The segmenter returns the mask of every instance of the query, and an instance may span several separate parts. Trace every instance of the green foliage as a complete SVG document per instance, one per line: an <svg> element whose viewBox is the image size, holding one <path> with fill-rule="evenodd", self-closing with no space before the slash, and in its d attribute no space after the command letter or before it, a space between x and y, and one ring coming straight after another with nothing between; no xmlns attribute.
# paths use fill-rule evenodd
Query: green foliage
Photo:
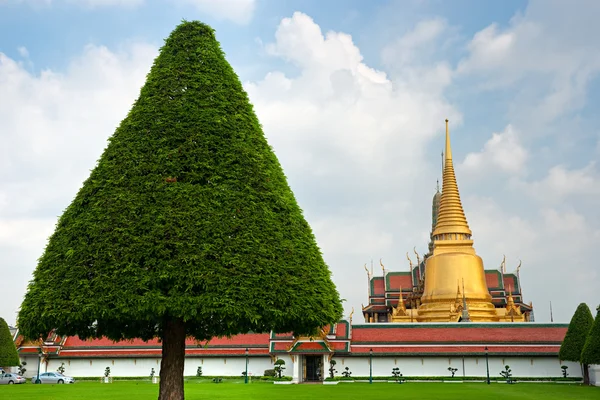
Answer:
<svg viewBox="0 0 600 400"><path fill-rule="evenodd" d="M20 365L20 361L14 342L7 323L3 318L0 318L0 367L7 367L18 366Z"/></svg>
<svg viewBox="0 0 600 400"><path fill-rule="evenodd" d="M573 361L580 362L582 351L586 341L586 339L594 320L589 308L586 303L581 303L577 308L571 320L566 334L561 346L559 353L559 359L562 360Z"/></svg>
<svg viewBox="0 0 600 400"><path fill-rule="evenodd" d="M568 366L564 365L562 366L561 367L562 373L564 378L567 378L568 376Z"/></svg>
<svg viewBox="0 0 600 400"><path fill-rule="evenodd" d="M27 370L26 368L27 362L23 361L18 367L18 374L22 376L24 375Z"/></svg>
<svg viewBox="0 0 600 400"><path fill-rule="evenodd" d="M155 374L155 369L153 368L151 368L150 376L151 380L154 378Z"/></svg>
<svg viewBox="0 0 600 400"><path fill-rule="evenodd" d="M586 365L595 364L600 364L600 305L597 309L597 314L595 319L589 332L584 345L581 355L581 363Z"/></svg>
<svg viewBox="0 0 600 400"><path fill-rule="evenodd" d="M111 372L110 367L106 367L104 372L104 376L107 377L109 377Z"/></svg>
<svg viewBox="0 0 600 400"><path fill-rule="evenodd" d="M344 371L342 373L342 378L346 378L347 379L351 378L352 373L349 368L350 367L345 367Z"/></svg>
<svg viewBox="0 0 600 400"><path fill-rule="evenodd" d="M224 380L220 377L216 377L212 379L212 382L215 383L220 383Z"/></svg>
<svg viewBox="0 0 600 400"><path fill-rule="evenodd" d="M329 372L329 376L330 378L334 378L337 371L335 368L335 365L338 363L334 360L331 360L330 363Z"/></svg>
<svg viewBox="0 0 600 400"><path fill-rule="evenodd" d="M274 370L276 373L278 378L282 378L282 374L285 369L284 364L285 366L285 361L282 359L278 359L275 363Z"/></svg>
<svg viewBox="0 0 600 400"><path fill-rule="evenodd" d="M275 369L268 369L264 371L264 376L267 377L273 377L277 376Z"/></svg>
<svg viewBox="0 0 600 400"><path fill-rule="evenodd" d="M237 75L227 61L211 27L199 22L183 22L166 39L130 112L117 129L92 172L61 217L34 272L18 316L18 326L27 338L37 338L55 328L58 334L94 337L150 339L161 335L165 318L185 321L186 334L200 340L249 332L292 332L312 335L319 327L339 321L343 312L340 299L312 232L288 184L280 164L265 137L260 124Z"/></svg>
<svg viewBox="0 0 600 400"><path fill-rule="evenodd" d="M64 374L65 370L65 366L64 365L66 364L62 363L61 364L57 369L57 372L61 374Z"/></svg>
<svg viewBox="0 0 600 400"><path fill-rule="evenodd" d="M448 366L448 370L451 374L451 377L454 377L456 372L459 370L457 368L449 367Z"/></svg>
<svg viewBox="0 0 600 400"><path fill-rule="evenodd" d="M198 366L197 368L196 375L197 377L201 377L203 373L202 368L202 366Z"/></svg>
<svg viewBox="0 0 600 400"><path fill-rule="evenodd" d="M507 383L511 383L513 382L512 375L512 371L509 366L510 365L505 365L505 369L502 371L500 373L501 376L506 379Z"/></svg>

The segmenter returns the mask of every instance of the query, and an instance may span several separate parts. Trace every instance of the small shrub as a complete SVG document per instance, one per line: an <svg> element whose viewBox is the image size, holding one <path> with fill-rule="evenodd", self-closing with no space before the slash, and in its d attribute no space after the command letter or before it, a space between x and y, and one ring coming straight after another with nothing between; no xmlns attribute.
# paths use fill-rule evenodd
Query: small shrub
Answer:
<svg viewBox="0 0 600 400"><path fill-rule="evenodd" d="M506 379L507 383L511 383L514 381L510 378L512 377L512 373L510 368L509 365L505 365L505 369L502 371L500 373L501 376Z"/></svg>
<svg viewBox="0 0 600 400"><path fill-rule="evenodd" d="M458 370L457 368L449 367L448 366L448 371L450 371L452 379L453 377L454 379L455 374Z"/></svg>
<svg viewBox="0 0 600 400"><path fill-rule="evenodd" d="M220 383L222 382L222 378L218 377L216 377L212 379L212 382L215 383Z"/></svg>
<svg viewBox="0 0 600 400"><path fill-rule="evenodd" d="M60 363L62 364L57 368L57 372L61 374L64 374L65 370L64 363Z"/></svg>
<svg viewBox="0 0 600 400"><path fill-rule="evenodd" d="M285 366L285 362L283 359L279 359L275 362L275 366L274 369L277 374L278 379L279 378L282 378L282 374L285 369L284 364Z"/></svg>
<svg viewBox="0 0 600 400"><path fill-rule="evenodd" d="M350 371L349 367L345 367L345 369L342 373L343 378L348 379L352 378L351 377L352 372Z"/></svg>
<svg viewBox="0 0 600 400"><path fill-rule="evenodd" d="M334 378L337 371L334 367L335 367L336 363L336 361L335 360L331 360L329 370L329 376L330 378Z"/></svg>
<svg viewBox="0 0 600 400"><path fill-rule="evenodd" d="M202 370L202 366L198 366L196 373L197 378L198 377L201 377L203 373Z"/></svg>
<svg viewBox="0 0 600 400"><path fill-rule="evenodd" d="M394 367L392 371L392 374L396 381L397 382L401 383L404 381L403 376L399 368L398 367Z"/></svg>
<svg viewBox="0 0 600 400"><path fill-rule="evenodd" d="M111 372L110 367L106 367L105 371L104 372L104 377L109 377Z"/></svg>
<svg viewBox="0 0 600 400"><path fill-rule="evenodd" d="M154 368L152 368L150 374L150 375L151 381L155 375L155 371Z"/></svg>
<svg viewBox="0 0 600 400"><path fill-rule="evenodd" d="M276 369L268 369L264 371L264 377L275 377L277 374L275 370Z"/></svg>
<svg viewBox="0 0 600 400"><path fill-rule="evenodd" d="M22 362L18 367L18 373L21 377L22 376L25 374L26 370L25 366L27 365L27 362Z"/></svg>
<svg viewBox="0 0 600 400"><path fill-rule="evenodd" d="M562 374L565 379L568 375L568 371L567 373L568 366L564 365L562 367L561 365L562 373Z"/></svg>

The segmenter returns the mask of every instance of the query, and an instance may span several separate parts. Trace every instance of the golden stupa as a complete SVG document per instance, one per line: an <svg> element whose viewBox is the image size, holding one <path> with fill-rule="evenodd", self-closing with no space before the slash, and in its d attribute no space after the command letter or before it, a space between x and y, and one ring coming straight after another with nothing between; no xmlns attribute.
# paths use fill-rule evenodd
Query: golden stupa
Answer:
<svg viewBox="0 0 600 400"><path fill-rule="evenodd" d="M512 293L508 296L506 307L494 306L486 281L486 272L481 258L477 255L473 246L472 233L470 229L462 206L454 170L448 125L448 120L446 120L446 136L442 191L437 212L437 216L432 234L432 254L425 260L424 276L422 294L411 308L406 307L401 294L397 306L392 308L389 318L390 322L473 322L526 321L525 316L512 298Z"/></svg>

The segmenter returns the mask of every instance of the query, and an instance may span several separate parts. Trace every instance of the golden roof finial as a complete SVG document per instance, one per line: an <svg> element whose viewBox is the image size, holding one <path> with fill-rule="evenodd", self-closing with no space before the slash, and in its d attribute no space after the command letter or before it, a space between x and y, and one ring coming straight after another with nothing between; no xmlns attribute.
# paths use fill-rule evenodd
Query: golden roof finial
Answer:
<svg viewBox="0 0 600 400"><path fill-rule="evenodd" d="M399 291L399 295L398 308L402 310L406 310L405 304L404 301L402 294L402 286L400 286Z"/></svg>
<svg viewBox="0 0 600 400"><path fill-rule="evenodd" d="M436 240L469 240L472 234L467 222L462 205L454 171L448 124L448 120L446 118L446 132L445 159L443 176L442 193L436 225L433 235ZM449 233L451 235L442 236Z"/></svg>
<svg viewBox="0 0 600 400"><path fill-rule="evenodd" d="M413 265L411 258L410 259L409 254L407 251L406 256L406 257L410 264L410 270L412 273Z"/></svg>
<svg viewBox="0 0 600 400"><path fill-rule="evenodd" d="M420 256L419 255L416 250L416 245L413 249L414 254L416 255L417 261L417 265L420 266L421 262Z"/></svg>
<svg viewBox="0 0 600 400"><path fill-rule="evenodd" d="M385 276L385 268L382 262L382 258L380 258L380 265Z"/></svg>

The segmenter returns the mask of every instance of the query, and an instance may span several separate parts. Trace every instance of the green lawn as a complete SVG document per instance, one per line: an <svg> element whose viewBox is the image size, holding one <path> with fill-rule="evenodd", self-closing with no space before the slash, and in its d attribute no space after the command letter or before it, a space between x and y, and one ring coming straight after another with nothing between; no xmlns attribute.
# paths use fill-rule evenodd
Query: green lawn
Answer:
<svg viewBox="0 0 600 400"><path fill-rule="evenodd" d="M302 400L326 399L331 400L364 400L375 399L380 400L417 399L421 400L436 399L452 400L483 399L497 399L508 400L527 399L560 400L575 399L579 400L600 399L600 388L568 384L551 383L547 384L523 383L512 385L493 383L489 386L482 383L408 383L400 385L389 383L341 383L337 385L275 385L271 383L254 383L245 385L241 382L231 381L219 384L191 381L186 383L186 399L192 400L197 399L283 400L287 399ZM22 385L0 386L0 399L21 400L67 400L86 399L133 400L158 399L158 386L144 381L117 381L111 384L102 384L95 382L79 382L73 385L34 385L29 383Z"/></svg>

